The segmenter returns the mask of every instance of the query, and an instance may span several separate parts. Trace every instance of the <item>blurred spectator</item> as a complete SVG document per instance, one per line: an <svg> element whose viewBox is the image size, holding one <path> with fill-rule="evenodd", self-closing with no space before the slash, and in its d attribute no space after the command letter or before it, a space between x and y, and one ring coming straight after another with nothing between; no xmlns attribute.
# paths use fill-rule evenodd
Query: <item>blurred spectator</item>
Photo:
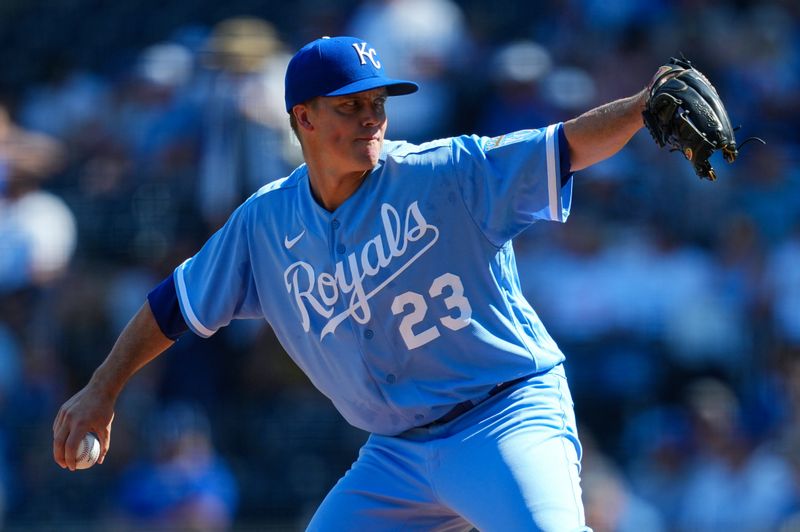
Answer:
<svg viewBox="0 0 800 532"><path fill-rule="evenodd" d="M209 227L216 230L240 202L269 181L283 177L299 159L299 146L293 144L283 97L283 74L290 58L273 25L263 19L243 17L224 20L214 27L205 51L205 70L199 103L203 111L203 139L198 188L200 211Z"/></svg>
<svg viewBox="0 0 800 532"><path fill-rule="evenodd" d="M66 267L75 249L77 239L74 218L70 210L63 201L54 195L40 189L41 183L52 176L62 166L64 155L62 146L55 140L47 136L26 131L13 122L8 109L0 104L0 292L6 292L30 285L45 283L60 275Z"/></svg>
<svg viewBox="0 0 800 532"><path fill-rule="evenodd" d="M195 57L189 47L166 40L144 48L137 56L130 73L122 77L116 88L112 122L114 133L104 144L89 152L88 160L82 165L78 179L82 197L93 197L100 201L86 209L82 227L85 240L104 257L119 256L121 249L131 259L151 267L168 259L174 242L178 237L189 238L202 230L197 223L181 223L180 218L196 218L197 210L191 197L196 194L197 162L200 153L201 121L200 105L197 101Z"/></svg>
<svg viewBox="0 0 800 532"><path fill-rule="evenodd" d="M29 88L20 106L20 121L23 127L58 138L71 146L86 147L100 141L104 135L108 133L107 123L111 102L110 88L107 82L100 77L71 63L64 52L53 54L47 62L47 77L43 82Z"/></svg>
<svg viewBox="0 0 800 532"><path fill-rule="evenodd" d="M503 46L494 54L491 64L491 75L492 89L488 100L483 107L484 111L478 123L477 134L489 136L501 135L512 131L533 128L552 123L554 116L547 103L543 100L539 84L553 66L551 56L543 47L532 41L520 40Z"/></svg>
<svg viewBox="0 0 800 532"><path fill-rule="evenodd" d="M721 368L731 374L739 372L748 360L744 356L750 346L745 308L746 299L740 298L730 298L728 290L730 286L723 284L722 268L708 252L696 246L681 246L669 237L662 246L668 248L659 261L653 279L669 279L669 283L660 283L660 299L668 301L663 332L663 340L669 349L670 356L685 368L700 369L710 367Z"/></svg>
<svg viewBox="0 0 800 532"><path fill-rule="evenodd" d="M800 110L800 48L797 43L800 24L795 6L791 3L773 1L750 4L738 14L717 5L716 11L726 13L726 17L714 17L703 33L710 41L718 42L733 31L742 36L735 44L720 53L719 79L721 94L735 94L730 103L732 116L739 117L747 134L767 135L765 128L781 135L787 132L784 118L787 112L796 113Z"/></svg>
<svg viewBox="0 0 800 532"><path fill-rule="evenodd" d="M121 86L115 104L115 132L122 144L128 148L138 174L147 169L151 173L157 173L151 167L160 167L168 163L173 151L196 131L199 123L187 97L188 87L194 77L194 58L188 48L172 42L162 42L149 46L141 51L129 76Z"/></svg>
<svg viewBox="0 0 800 532"><path fill-rule="evenodd" d="M800 220L800 171L796 168L797 148L787 144L782 144L771 139L767 145L753 143L742 148L737 164L741 164L739 171L740 178L731 194L731 200L738 211L742 211L758 222L756 228L759 232L759 237L773 246L786 239L794 225Z"/></svg>
<svg viewBox="0 0 800 532"><path fill-rule="evenodd" d="M789 514L797 500L798 492L792 469L786 461L770 449L756 446L743 427L741 417L743 412L732 390L720 381L705 379L692 383L687 394L688 407L692 416L697 449L689 469L677 517L680 530L697 532L723 530L737 531L774 530Z"/></svg>
<svg viewBox="0 0 800 532"><path fill-rule="evenodd" d="M659 532L666 530L663 519L654 508L634 493L624 478L621 472L608 457L604 456L596 446L592 437L587 437L587 431L582 429L582 440L584 444L584 466L581 471L583 495L585 503L586 522L594 532Z"/></svg>
<svg viewBox="0 0 800 532"><path fill-rule="evenodd" d="M573 116L587 109L596 98L597 90L595 81L589 73L580 67L561 66L554 69L543 81L545 99L551 105L566 112L561 113L561 117Z"/></svg>
<svg viewBox="0 0 800 532"><path fill-rule="evenodd" d="M166 406L156 414L146 432L149 455L145 460L131 465L123 475L119 485L118 503L123 517L120 526L130 526L132 530L151 529L173 529L203 531L227 530L231 527L237 506L238 488L231 473L214 448L209 421L204 413L190 404L176 403Z"/></svg>
<svg viewBox="0 0 800 532"><path fill-rule="evenodd" d="M629 416L625 427L621 446L627 471L634 491L655 507L661 516L669 521L674 519L677 514L691 460L690 429L688 412L684 409L669 405L657 405L648 408L637 414Z"/></svg>

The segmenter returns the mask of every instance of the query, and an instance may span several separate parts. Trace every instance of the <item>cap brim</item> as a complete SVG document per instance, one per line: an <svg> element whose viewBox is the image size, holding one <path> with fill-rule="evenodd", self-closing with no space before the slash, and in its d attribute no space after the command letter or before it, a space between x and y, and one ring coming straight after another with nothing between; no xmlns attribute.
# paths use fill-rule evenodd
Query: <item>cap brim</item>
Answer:
<svg viewBox="0 0 800 532"><path fill-rule="evenodd" d="M385 87L389 96L394 96L410 94L419 90L419 86L413 82L401 80L390 79L382 77L371 77L356 81L329 93L323 96L340 96Z"/></svg>

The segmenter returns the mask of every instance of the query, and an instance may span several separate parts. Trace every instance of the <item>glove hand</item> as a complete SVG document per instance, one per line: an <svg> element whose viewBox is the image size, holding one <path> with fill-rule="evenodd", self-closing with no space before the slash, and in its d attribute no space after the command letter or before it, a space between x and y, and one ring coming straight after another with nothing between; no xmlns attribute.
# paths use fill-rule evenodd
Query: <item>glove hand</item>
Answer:
<svg viewBox="0 0 800 532"><path fill-rule="evenodd" d="M673 58L670 62L660 67L648 86L648 96L643 115L645 125L660 147L669 146L672 151L680 151L692 164L697 176L714 181L717 175L708 160L716 150L721 150L726 161L732 163L738 155L734 132L727 112L716 90L706 77L687 61Z"/></svg>

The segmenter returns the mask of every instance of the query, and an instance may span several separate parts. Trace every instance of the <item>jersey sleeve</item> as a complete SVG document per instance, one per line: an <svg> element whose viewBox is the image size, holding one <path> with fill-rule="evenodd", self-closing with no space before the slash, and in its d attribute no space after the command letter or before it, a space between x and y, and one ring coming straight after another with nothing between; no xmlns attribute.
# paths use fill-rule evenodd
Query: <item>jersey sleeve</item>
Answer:
<svg viewBox="0 0 800 532"><path fill-rule="evenodd" d="M473 136L454 138L453 158L462 194L466 206L476 224L493 244L499 247L537 220L566 221L571 208L572 186L567 142L563 132L563 124L555 124L542 129L519 131L493 138Z"/></svg>
<svg viewBox="0 0 800 532"><path fill-rule="evenodd" d="M165 336L172 340L176 340L189 329L180 309L173 275L170 275L148 293L147 298L152 313L160 329Z"/></svg>
<svg viewBox="0 0 800 532"><path fill-rule="evenodd" d="M208 337L237 318L257 318L263 316L252 270L250 236L252 227L249 223L247 202L236 210L226 224L209 239L198 253L178 266L173 273L174 282L181 312L186 323L193 332L202 337Z"/></svg>

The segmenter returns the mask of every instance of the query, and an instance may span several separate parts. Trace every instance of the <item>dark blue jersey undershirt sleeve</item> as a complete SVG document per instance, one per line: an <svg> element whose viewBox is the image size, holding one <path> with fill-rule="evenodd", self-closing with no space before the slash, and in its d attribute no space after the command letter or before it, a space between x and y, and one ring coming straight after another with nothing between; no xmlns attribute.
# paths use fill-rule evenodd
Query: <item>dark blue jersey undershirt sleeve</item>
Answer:
<svg viewBox="0 0 800 532"><path fill-rule="evenodd" d="M172 340L175 340L189 330L181 312L178 300L173 276L169 275L161 283L148 293L147 297L151 310L160 329L164 335Z"/></svg>
<svg viewBox="0 0 800 532"><path fill-rule="evenodd" d="M569 145L564 132L564 128L563 125L558 128L559 159L561 182L562 187L566 184L573 175L570 171L571 162L569 155Z"/></svg>

